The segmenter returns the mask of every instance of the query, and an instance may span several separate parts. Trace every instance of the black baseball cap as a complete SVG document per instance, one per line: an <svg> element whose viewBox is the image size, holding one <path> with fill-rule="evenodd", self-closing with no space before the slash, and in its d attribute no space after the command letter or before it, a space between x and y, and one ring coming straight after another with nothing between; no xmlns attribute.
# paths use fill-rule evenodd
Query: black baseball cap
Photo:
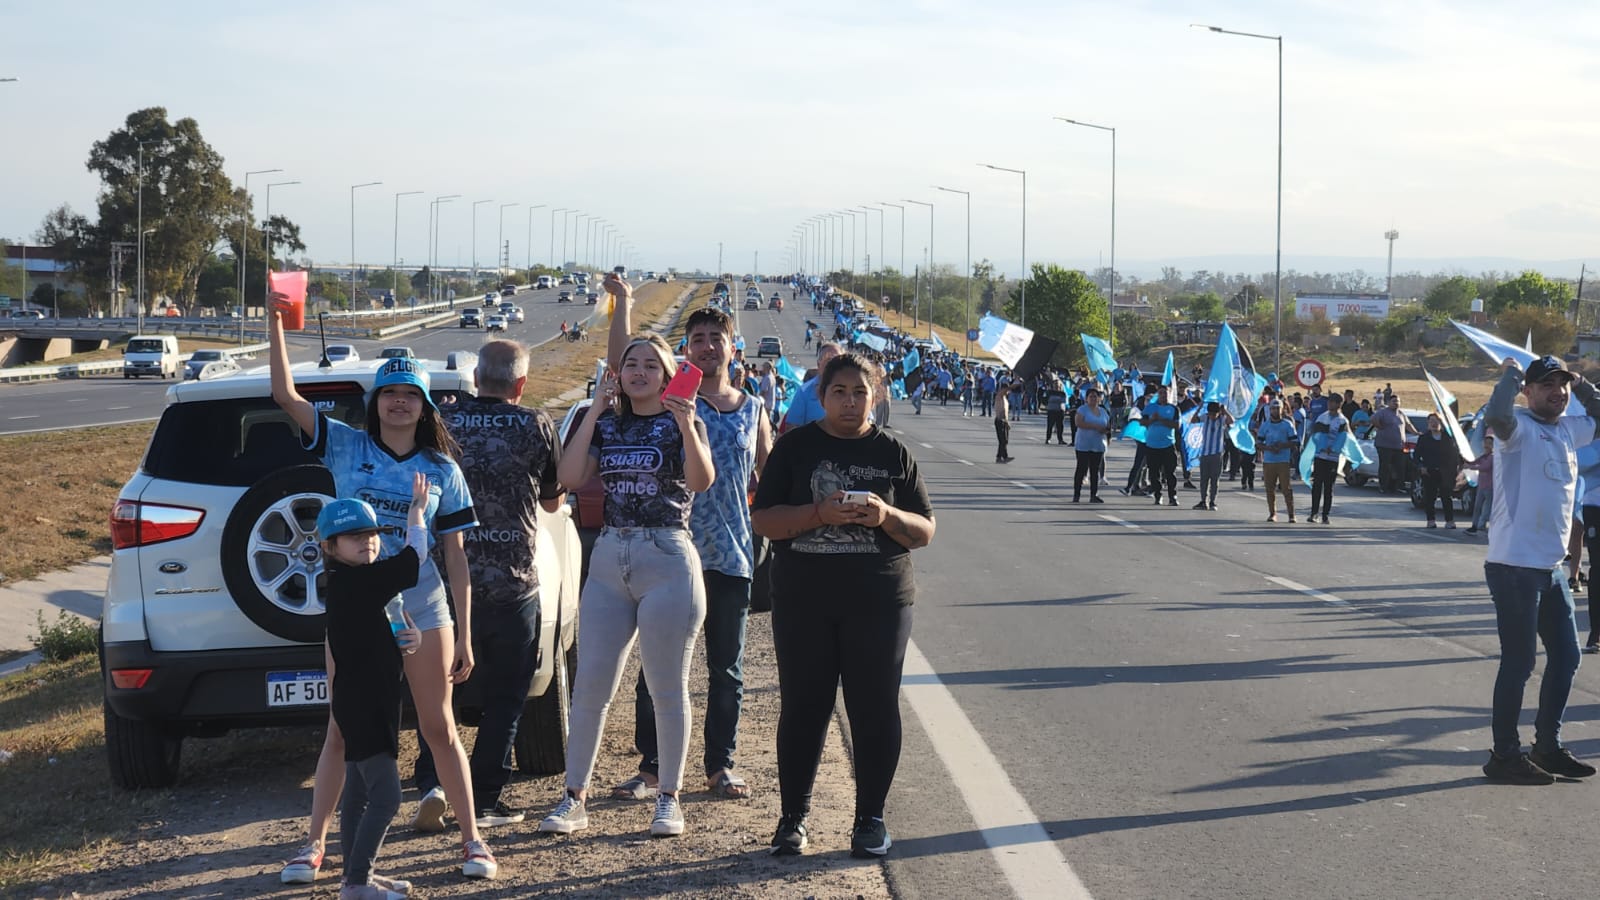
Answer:
<svg viewBox="0 0 1600 900"><path fill-rule="evenodd" d="M1530 384L1545 381L1553 377L1561 377L1569 381L1576 380L1577 376L1569 371L1564 361L1552 355L1547 355L1538 359L1533 360L1527 367L1524 373L1523 384Z"/></svg>

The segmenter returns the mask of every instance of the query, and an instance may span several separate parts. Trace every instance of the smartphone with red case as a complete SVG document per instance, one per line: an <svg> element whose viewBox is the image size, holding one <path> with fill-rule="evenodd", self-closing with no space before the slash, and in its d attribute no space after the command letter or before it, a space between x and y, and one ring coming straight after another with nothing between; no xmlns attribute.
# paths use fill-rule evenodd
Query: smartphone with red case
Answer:
<svg viewBox="0 0 1600 900"><path fill-rule="evenodd" d="M703 377L703 372L691 362L684 362L674 376L670 379L663 392L663 396L670 396L692 401L696 396Z"/></svg>

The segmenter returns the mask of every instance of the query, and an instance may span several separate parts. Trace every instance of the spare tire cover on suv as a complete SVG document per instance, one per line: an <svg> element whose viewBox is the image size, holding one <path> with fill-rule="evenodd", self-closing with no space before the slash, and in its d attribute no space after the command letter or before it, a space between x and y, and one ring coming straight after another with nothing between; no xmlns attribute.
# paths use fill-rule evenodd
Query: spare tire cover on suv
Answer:
<svg viewBox="0 0 1600 900"><path fill-rule="evenodd" d="M316 539L315 521L323 505L334 497L335 487L331 471L320 465L296 465L274 471L248 489L236 504L224 526L221 545L223 579L240 611L259 627L282 639L316 643L325 637L325 586L321 549Z"/></svg>

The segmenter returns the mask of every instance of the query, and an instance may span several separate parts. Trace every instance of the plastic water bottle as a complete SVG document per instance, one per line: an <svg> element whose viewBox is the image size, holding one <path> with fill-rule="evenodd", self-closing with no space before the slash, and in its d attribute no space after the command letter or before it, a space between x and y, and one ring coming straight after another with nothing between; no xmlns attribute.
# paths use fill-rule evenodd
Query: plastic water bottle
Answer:
<svg viewBox="0 0 1600 900"><path fill-rule="evenodd" d="M385 614L390 624L392 633L396 634L406 626L403 614L403 601L401 596L396 595L384 607Z"/></svg>

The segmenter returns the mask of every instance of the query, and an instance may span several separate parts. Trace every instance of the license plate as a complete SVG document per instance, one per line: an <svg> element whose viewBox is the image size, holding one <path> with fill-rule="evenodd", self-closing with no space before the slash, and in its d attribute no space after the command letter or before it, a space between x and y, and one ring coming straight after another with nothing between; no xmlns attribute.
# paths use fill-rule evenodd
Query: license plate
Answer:
<svg viewBox="0 0 1600 900"><path fill-rule="evenodd" d="M268 672L266 678L268 707L287 707L308 705L327 704L329 697L326 673L320 670L285 672Z"/></svg>

